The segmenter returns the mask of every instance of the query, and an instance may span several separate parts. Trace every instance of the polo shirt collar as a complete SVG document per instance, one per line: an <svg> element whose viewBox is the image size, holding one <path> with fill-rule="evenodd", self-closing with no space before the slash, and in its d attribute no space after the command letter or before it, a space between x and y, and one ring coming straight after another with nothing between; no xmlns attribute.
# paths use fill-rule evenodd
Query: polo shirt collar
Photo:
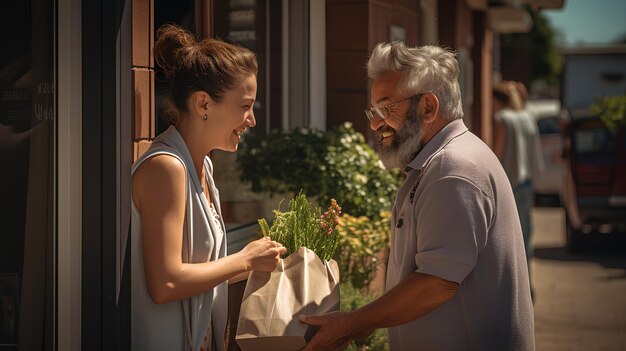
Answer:
<svg viewBox="0 0 626 351"><path fill-rule="evenodd" d="M462 119L456 119L449 123L443 128L421 149L413 160L407 164L405 170L407 173L413 170L421 170L428 162L432 157L435 154L444 147L452 140L468 131Z"/></svg>

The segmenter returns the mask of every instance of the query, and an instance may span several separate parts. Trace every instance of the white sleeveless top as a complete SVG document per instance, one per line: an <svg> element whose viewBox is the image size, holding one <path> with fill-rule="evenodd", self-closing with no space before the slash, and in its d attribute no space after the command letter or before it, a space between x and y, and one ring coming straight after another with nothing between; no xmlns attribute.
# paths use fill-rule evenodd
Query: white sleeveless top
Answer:
<svg viewBox="0 0 626 351"><path fill-rule="evenodd" d="M143 260L141 214L132 202L131 231L131 342L133 351L150 350L192 350L199 351L206 337L213 338L213 350L222 351L224 347L224 338L227 319L227 281L202 294L184 300L158 305L153 302L147 290ZM212 164L209 158L205 158L204 165L211 192L214 209L211 209L203 190L187 147L182 137L173 126L155 139L149 150L136 161L132 168L132 175L146 159L157 155L166 154L177 158L183 165L186 171L186 205L183 229L183 239L182 258L184 263L199 263L216 260L225 256L226 248L225 227L220 215L219 194L212 177ZM210 327L213 334L206 335Z"/></svg>

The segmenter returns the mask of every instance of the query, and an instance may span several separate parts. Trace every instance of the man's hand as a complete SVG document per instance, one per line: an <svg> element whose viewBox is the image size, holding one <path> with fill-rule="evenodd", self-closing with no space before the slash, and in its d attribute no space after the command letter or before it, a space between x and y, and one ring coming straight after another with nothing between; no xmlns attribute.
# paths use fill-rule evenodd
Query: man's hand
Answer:
<svg viewBox="0 0 626 351"><path fill-rule="evenodd" d="M336 312L314 316L300 316L300 321L306 324L319 327L319 331L305 347L303 351L324 350L336 350L345 348L349 342L355 339L363 339L372 333L376 328L386 328L407 323L421 317L435 309L452 298L459 287L458 283L445 280L436 276L415 272L408 276L392 289L372 302L356 310L344 313Z"/></svg>
<svg viewBox="0 0 626 351"><path fill-rule="evenodd" d="M364 331L358 330L358 320L354 318L353 313L333 312L327 314L319 315L300 316L300 321L306 324L319 327L319 331L302 351L308 351L321 350L325 351L336 350L341 350L345 349L349 342L355 339L362 339L368 336L374 330Z"/></svg>

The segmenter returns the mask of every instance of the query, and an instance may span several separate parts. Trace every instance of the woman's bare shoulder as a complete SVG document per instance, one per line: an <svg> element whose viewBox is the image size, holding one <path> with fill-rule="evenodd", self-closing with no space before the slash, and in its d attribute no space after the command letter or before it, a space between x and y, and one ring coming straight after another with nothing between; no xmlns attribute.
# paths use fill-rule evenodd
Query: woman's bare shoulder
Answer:
<svg viewBox="0 0 626 351"><path fill-rule="evenodd" d="M144 199L147 201L153 201L160 197L172 199L176 197L184 194L185 178L185 167L179 159L171 155L164 154L160 154L151 157L145 160L134 173L132 178L133 196L135 203L139 208Z"/></svg>

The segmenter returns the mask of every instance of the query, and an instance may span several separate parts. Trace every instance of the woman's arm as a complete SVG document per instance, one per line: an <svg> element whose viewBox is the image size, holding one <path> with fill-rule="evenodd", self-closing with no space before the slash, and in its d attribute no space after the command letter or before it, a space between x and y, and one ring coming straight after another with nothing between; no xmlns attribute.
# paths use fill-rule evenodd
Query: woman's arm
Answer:
<svg viewBox="0 0 626 351"><path fill-rule="evenodd" d="M246 272L238 274L236 276L229 278L228 283L230 284L234 284L248 279L250 274L250 272Z"/></svg>
<svg viewBox="0 0 626 351"><path fill-rule="evenodd" d="M158 304L179 300L200 294L235 276L253 270L273 270L277 264L279 256L284 250L283 246L268 239L263 239L253 242L237 253L214 261L203 263L183 263L181 254L182 250L182 236L185 208L185 170L182 164L172 156L158 155L144 161L133 177L133 201L142 214L142 227L144 266L148 291L154 302Z"/></svg>

